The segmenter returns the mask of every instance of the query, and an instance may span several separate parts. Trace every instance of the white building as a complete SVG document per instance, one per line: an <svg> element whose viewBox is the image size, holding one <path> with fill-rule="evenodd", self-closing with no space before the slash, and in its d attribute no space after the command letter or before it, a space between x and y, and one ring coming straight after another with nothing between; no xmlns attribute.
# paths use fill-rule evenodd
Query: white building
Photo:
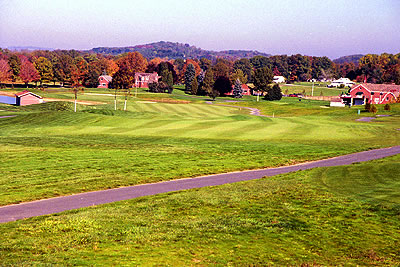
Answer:
<svg viewBox="0 0 400 267"><path fill-rule="evenodd" d="M273 82L276 83L284 83L286 81L284 77L282 76L274 76L273 78Z"/></svg>
<svg viewBox="0 0 400 267"><path fill-rule="evenodd" d="M332 81L331 84L330 84L326 86L331 88L334 87L338 88L341 87L342 84L344 88L345 87L350 87L354 85L355 83L350 80L351 79L345 78L340 78L340 79Z"/></svg>

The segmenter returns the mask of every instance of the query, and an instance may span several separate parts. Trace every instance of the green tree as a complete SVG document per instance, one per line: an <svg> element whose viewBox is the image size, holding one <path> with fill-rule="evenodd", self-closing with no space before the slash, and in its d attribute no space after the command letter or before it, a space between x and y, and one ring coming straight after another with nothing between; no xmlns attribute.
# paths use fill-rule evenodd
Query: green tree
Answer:
<svg viewBox="0 0 400 267"><path fill-rule="evenodd" d="M17 55L13 54L8 58L8 63L10 67L11 71L11 79L13 83L18 79L21 67L21 62L20 58ZM14 84L11 85L14 87Z"/></svg>
<svg viewBox="0 0 400 267"><path fill-rule="evenodd" d="M84 77L83 81L83 85L86 87L96 88L97 87L99 83L98 79L99 77L102 73L102 69L98 61L93 61L88 64L88 69Z"/></svg>
<svg viewBox="0 0 400 267"><path fill-rule="evenodd" d="M191 84L191 94L193 95L197 95L198 89L198 83L196 78L194 78Z"/></svg>
<svg viewBox="0 0 400 267"><path fill-rule="evenodd" d="M268 91L264 98L267 100L272 101L276 100L280 100L282 97L282 93L279 85L278 84L274 84Z"/></svg>
<svg viewBox="0 0 400 267"><path fill-rule="evenodd" d="M247 82L247 75L246 77L241 69L237 69L231 74L230 79L230 80L233 85L238 78L242 84L246 84Z"/></svg>
<svg viewBox="0 0 400 267"><path fill-rule="evenodd" d="M243 84L244 83L247 83L247 81L250 81L251 83L252 79L252 71L253 67L249 59L245 58L235 61L234 65L234 69L235 71L240 70L242 71L244 77L248 80L246 81L241 80Z"/></svg>
<svg viewBox="0 0 400 267"><path fill-rule="evenodd" d="M40 57L35 60L34 65L40 76L40 85L44 84L42 83L47 83L53 80L53 67L51 63L47 58L43 57Z"/></svg>
<svg viewBox="0 0 400 267"><path fill-rule="evenodd" d="M236 79L233 90L233 97L238 98L242 98L243 93L242 84L240 80L238 79Z"/></svg>
<svg viewBox="0 0 400 267"><path fill-rule="evenodd" d="M191 92L191 87L192 83L196 76L195 68L193 64L189 64L186 69L184 77L185 81L185 89L187 93L190 92Z"/></svg>
<svg viewBox="0 0 400 267"><path fill-rule="evenodd" d="M199 64L202 70L205 71L206 71L211 68L212 64L211 60L205 58L201 58Z"/></svg>
<svg viewBox="0 0 400 267"><path fill-rule="evenodd" d="M202 89L205 93L206 95L210 95L213 90L214 84L213 73L212 69L208 69L210 70L207 70L204 76L204 79L202 85Z"/></svg>
<svg viewBox="0 0 400 267"><path fill-rule="evenodd" d="M256 90L258 91L267 92L269 88L269 86L273 79L273 74L271 70L269 68L263 67L264 68L257 69L255 70L254 79L254 85Z"/></svg>

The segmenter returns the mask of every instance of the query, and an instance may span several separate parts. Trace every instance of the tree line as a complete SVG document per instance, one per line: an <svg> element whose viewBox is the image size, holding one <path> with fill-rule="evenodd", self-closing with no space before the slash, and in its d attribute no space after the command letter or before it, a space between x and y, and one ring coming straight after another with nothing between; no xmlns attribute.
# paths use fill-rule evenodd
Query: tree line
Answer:
<svg viewBox="0 0 400 267"><path fill-rule="evenodd" d="M138 52L132 52L121 54L116 56L91 53L73 50L15 52L5 49L0 49L0 82L22 82L26 84L34 82L40 85L57 82L64 86L79 87L98 87L98 76L105 74L112 76L113 80L111 87L116 88L131 88L134 83L134 73L139 72L156 72L162 77L159 84L150 86L150 90L157 92L171 92L173 84L184 84L186 92L197 95L223 96L234 88L236 83L253 83L256 90L267 92L270 88L265 85L271 82L273 75L284 76L288 82L307 81L311 79L326 80L342 77L347 77L358 82L385 83L393 83L400 84L400 55L385 54L377 55L369 54L362 57L358 63L348 63L336 64L326 57L314 57L299 55L256 56L249 59L245 58L234 60L219 58L213 61L206 58L196 59L179 59L171 60L159 58L155 58L149 61Z"/></svg>

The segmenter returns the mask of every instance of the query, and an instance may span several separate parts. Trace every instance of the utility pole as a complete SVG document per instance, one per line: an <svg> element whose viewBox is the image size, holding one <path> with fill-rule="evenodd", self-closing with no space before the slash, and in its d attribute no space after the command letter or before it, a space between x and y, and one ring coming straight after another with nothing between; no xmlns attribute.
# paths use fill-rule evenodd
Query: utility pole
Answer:
<svg viewBox="0 0 400 267"><path fill-rule="evenodd" d="M313 97L314 85L314 81L313 79L312 90L312 95Z"/></svg>

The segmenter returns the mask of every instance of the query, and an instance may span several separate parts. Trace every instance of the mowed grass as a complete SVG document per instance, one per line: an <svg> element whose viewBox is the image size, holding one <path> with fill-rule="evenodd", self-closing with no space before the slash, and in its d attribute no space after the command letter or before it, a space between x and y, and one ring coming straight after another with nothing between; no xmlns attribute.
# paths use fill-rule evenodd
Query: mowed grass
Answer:
<svg viewBox="0 0 400 267"><path fill-rule="evenodd" d="M308 96L311 96L313 92L313 96L339 96L342 92L346 92L350 89L348 87L344 88L329 88L326 86L330 83L315 83L314 86L314 91L312 88L312 83L306 82L300 82L302 83L286 84L281 84L280 86L283 94L291 94L295 93L300 94L304 94Z"/></svg>
<svg viewBox="0 0 400 267"><path fill-rule="evenodd" d="M384 118L380 122L364 123L356 122L354 115L348 115L347 110L336 111L344 116L306 116L271 118L250 116L247 110L206 104L182 104L148 103L148 101L129 102L128 112L112 110L113 104L91 107L79 106L80 112L74 113L70 111L72 104L66 104L67 111L54 111L55 107L65 109L63 103L48 103L14 110L17 117L0 119L0 205L89 191L216 173L287 165L324 158L365 150L399 144L399 117ZM281 101L281 104L263 103L260 107L278 106L282 109L294 107ZM304 105L299 110L316 109L314 102Z"/></svg>
<svg viewBox="0 0 400 267"><path fill-rule="evenodd" d="M24 220L0 225L0 262L5 265L38 265L45 264L80 265L266 265L314 265L318 266L365 265L399 266L400 262L399 248L400 244L400 201L398 193L400 189L400 155L384 159L351 165L302 171L258 180L157 195Z"/></svg>

